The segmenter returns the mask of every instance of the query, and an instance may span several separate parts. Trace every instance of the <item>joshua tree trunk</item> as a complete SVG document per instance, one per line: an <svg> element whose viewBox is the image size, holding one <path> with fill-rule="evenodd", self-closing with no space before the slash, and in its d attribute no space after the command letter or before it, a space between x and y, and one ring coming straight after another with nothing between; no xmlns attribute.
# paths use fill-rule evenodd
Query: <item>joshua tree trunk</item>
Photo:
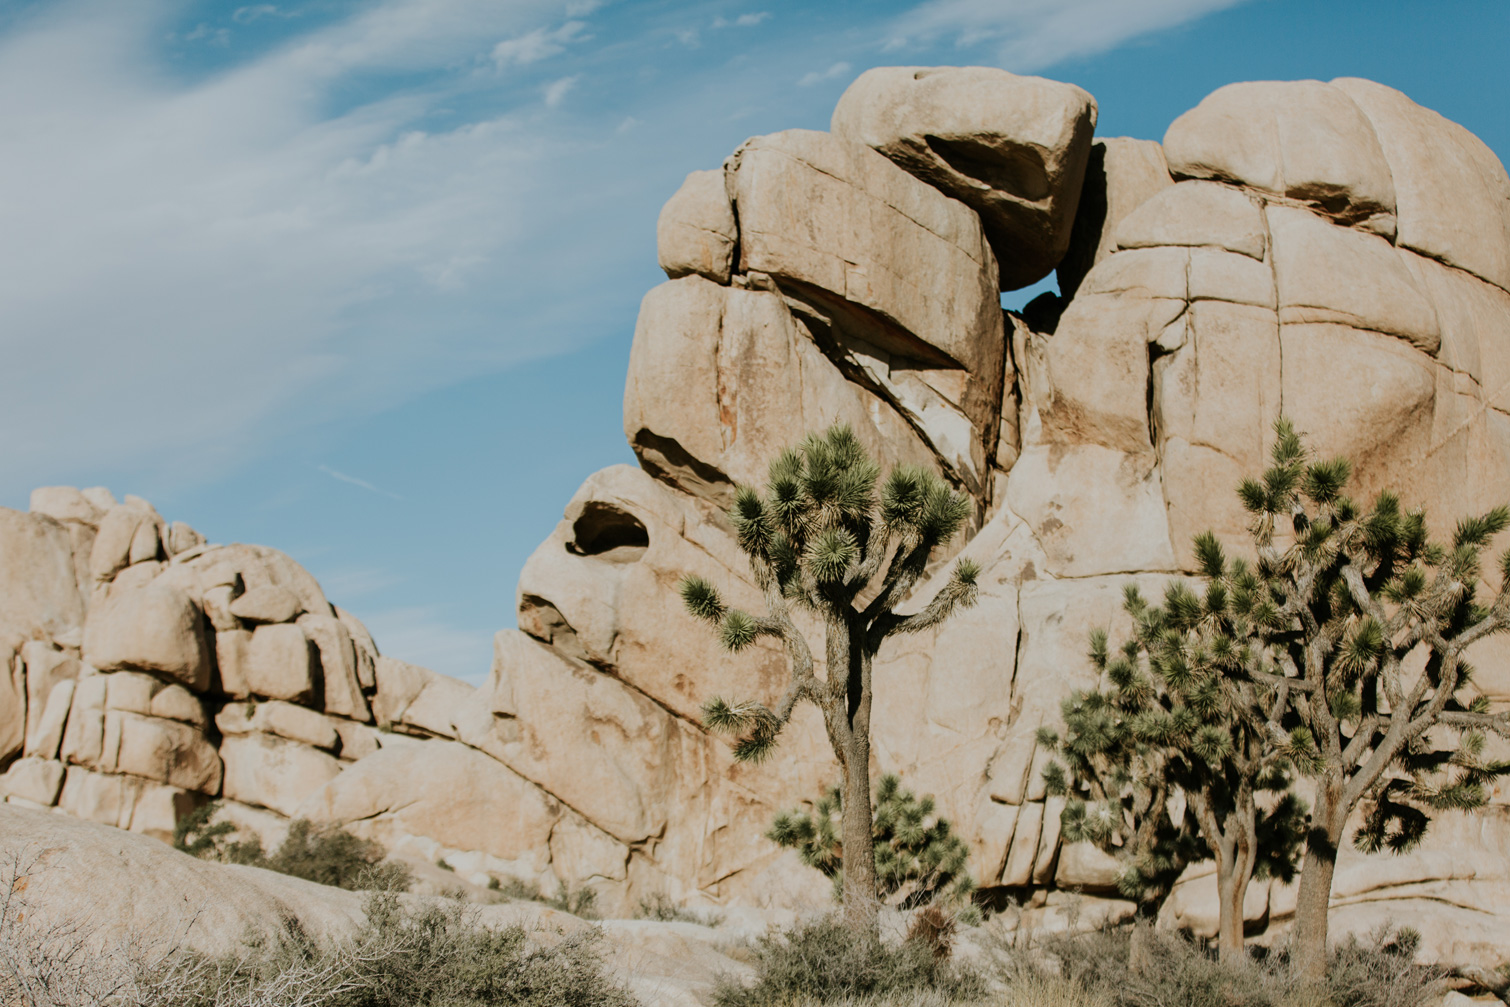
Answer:
<svg viewBox="0 0 1510 1007"><path fill-rule="evenodd" d="M841 752L844 781L842 812L844 886L843 890L844 916L853 929L877 937L879 932L870 777L871 656L866 652L864 631L834 619L828 630L828 656L830 668L848 667L848 674L842 678L832 672L828 676L835 686L825 713L836 752Z"/></svg>
<svg viewBox="0 0 1510 1007"><path fill-rule="evenodd" d="M1317 789L1297 896L1294 949L1294 959L1298 975L1306 982L1319 984L1326 979L1329 907L1339 845L1343 828L1343 815L1338 806L1339 781L1322 780Z"/></svg>
<svg viewBox="0 0 1510 1007"><path fill-rule="evenodd" d="M849 746L845 767L845 790L842 808L844 853L843 860L844 882L843 888L844 916L851 927L874 935L878 934L878 911L869 769L869 731L856 735Z"/></svg>
<svg viewBox="0 0 1510 1007"><path fill-rule="evenodd" d="M1209 846L1216 855L1219 912L1218 929L1218 951L1223 962L1242 961L1246 955L1244 939L1244 904L1247 890L1257 862L1257 810L1252 790L1245 782L1235 795L1235 806L1219 819L1211 806L1209 794L1198 790L1190 795L1191 803Z"/></svg>

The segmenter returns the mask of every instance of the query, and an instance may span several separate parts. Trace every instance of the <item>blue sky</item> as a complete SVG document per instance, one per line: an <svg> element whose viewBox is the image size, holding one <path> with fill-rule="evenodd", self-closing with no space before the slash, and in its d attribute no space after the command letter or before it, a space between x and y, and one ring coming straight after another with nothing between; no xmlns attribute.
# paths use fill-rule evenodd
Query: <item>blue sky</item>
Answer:
<svg viewBox="0 0 1510 1007"><path fill-rule="evenodd" d="M866 67L893 64L985 64L1077 82L1098 98L1101 134L1159 138L1170 121L1216 87L1235 80L1366 76L1390 84L1474 130L1504 157L1510 150L1509 4L1496 0L1433 3L1349 0L952 0L811 3L644 0L316 0L247 4L181 0L0 1L0 504L23 509L33 485L102 485L143 496L218 541L250 541L285 549L317 575L332 598L367 619L384 651L476 682L486 674L491 633L512 624L516 574L582 480L598 467L632 460L620 430L622 382L639 297L657 282L653 221L687 171L715 166L747 136L794 127L825 128L838 94Z"/></svg>

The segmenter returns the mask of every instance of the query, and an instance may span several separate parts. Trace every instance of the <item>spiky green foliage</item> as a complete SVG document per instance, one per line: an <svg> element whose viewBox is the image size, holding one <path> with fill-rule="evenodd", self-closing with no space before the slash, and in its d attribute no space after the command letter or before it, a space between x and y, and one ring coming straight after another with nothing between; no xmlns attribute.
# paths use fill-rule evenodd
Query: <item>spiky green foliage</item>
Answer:
<svg viewBox="0 0 1510 1007"><path fill-rule="evenodd" d="M704 708L704 727L737 736L732 754L743 762L769 758L797 703L807 701L819 706L840 767L868 779L872 661L883 642L892 635L930 630L977 600L979 565L965 558L956 563L919 611L903 616L895 611L921 583L933 555L957 533L972 514L972 503L932 472L913 466L897 466L884 478L851 429L840 424L781 453L771 462L765 491L739 486L728 517L764 598L766 611L760 616L727 606L714 586L696 576L685 577L679 588L690 614L713 625L723 648L736 653L766 638L782 645L792 673L786 691L773 705L711 699ZM818 676L812 648L793 620L798 613L807 613L824 627L827 674ZM869 863L850 869L849 880L875 874ZM869 823L870 808L844 810L844 816L863 814ZM883 856L882 870L893 869Z"/></svg>
<svg viewBox="0 0 1510 1007"><path fill-rule="evenodd" d="M873 800L872 830L878 886L877 896L907 910L936 902L952 906L966 904L975 886L966 868L968 848L946 819L937 814L933 796L918 797L902 786L898 776L888 774L879 781ZM766 836L780 846L797 850L805 862L833 880L836 900L843 900L843 848L840 826L843 804L841 788L834 785L821 796L810 811L798 809L778 813Z"/></svg>
<svg viewBox="0 0 1510 1007"><path fill-rule="evenodd" d="M1487 605L1479 601L1483 550L1510 525L1510 506L1459 519L1450 546L1431 541L1424 512L1404 510L1396 493L1381 492L1367 509L1356 505L1345 493L1351 467L1344 461L1313 461L1290 423L1281 419L1266 484L1276 490L1250 505L1258 562L1254 574L1276 618L1254 628L1248 645L1266 671L1289 681L1294 762L1321 778L1327 802L1316 824L1336 836L1352 807L1363 805L1364 821L1353 840L1362 851L1411 850L1424 836L1433 810L1482 808L1490 782L1510 770L1510 764L1483 758L1483 731L1510 732L1506 717L1491 717L1471 689L1472 672L1462 651L1481 637L1510 628L1510 601L1502 590ZM1288 518L1289 542L1276 534ZM1510 551L1499 564L1510 572Z"/></svg>
<svg viewBox="0 0 1510 1007"><path fill-rule="evenodd" d="M1103 676L1101 687L1066 702L1064 736L1045 734L1065 762L1046 774L1049 785L1072 797L1064 826L1085 838L1111 843L1125 862L1172 842L1154 799L1138 797L1164 780L1183 795L1210 852L1221 861L1234 824L1251 815L1256 845L1254 874L1293 872L1291 853L1304 836L1311 858L1332 859L1350 813L1361 806L1364 820L1352 840L1362 850L1408 850L1420 841L1435 810L1481 808L1492 781L1510 771L1510 764L1484 757L1484 731L1510 736L1510 716L1491 716L1482 697L1474 697L1464 650L1482 637L1510 628L1510 598L1503 590L1481 603L1482 552L1510 523L1510 507L1459 520L1449 546L1432 541L1424 513L1405 509L1396 493L1380 492L1366 509L1346 495L1353 467L1346 459L1314 460L1291 422L1278 420L1270 468L1240 485L1237 495L1251 515L1251 562L1229 557L1210 533L1196 538L1194 556L1205 585L1173 584L1157 606L1128 591L1126 608L1135 625L1129 646L1114 652L1104 633L1092 638L1091 659ZM1316 802L1308 823L1285 782L1295 772L1315 777ZM1325 913L1316 925L1300 924L1301 954L1323 961ZM1149 844L1125 841L1150 814L1157 822ZM1306 871L1302 877L1302 904L1307 884L1330 884L1330 873ZM1510 552L1498 564L1510 576Z"/></svg>

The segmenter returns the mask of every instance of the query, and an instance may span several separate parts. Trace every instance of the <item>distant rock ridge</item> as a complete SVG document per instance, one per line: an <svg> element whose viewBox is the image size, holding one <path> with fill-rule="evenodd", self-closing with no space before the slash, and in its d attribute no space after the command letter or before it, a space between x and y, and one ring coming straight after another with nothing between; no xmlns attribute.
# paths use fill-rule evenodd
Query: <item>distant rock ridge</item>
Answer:
<svg viewBox="0 0 1510 1007"><path fill-rule="evenodd" d="M623 401L625 433L640 463L590 475L519 576L517 629L497 634L491 678L481 690L380 655L369 634L286 555L254 546L213 547L139 500L63 488L38 489L29 514L0 510L0 749L8 798L163 837L195 802L221 796L231 819L270 838L293 816L344 824L410 856L445 861L464 876L593 886L610 912L659 894L684 903L794 904L821 892L809 870L761 836L776 811L815 797L836 774L817 713L798 714L770 763L743 765L699 726L699 703L717 693L773 700L786 676L781 652L762 643L730 658L683 609L675 585L687 573L728 585L732 604L761 604L724 512L737 482L762 483L770 457L811 430L846 421L883 465L922 464L971 496L972 526L911 604L923 605L959 555L981 563L981 603L940 631L896 642L876 659L875 766L933 795L972 850L971 871L993 898L1022 900L1029 924L1057 926L1074 891L1114 918L1124 913L1106 857L1059 841L1059 802L1045 795L1033 734L1070 690L1095 680L1084 650L1091 627L1120 625L1123 585L1158 591L1170 576L1194 574L1191 535L1210 526L1233 543L1245 533L1235 483L1263 466L1273 420L1284 410L1321 454L1350 454L1364 495L1388 484L1443 524L1510 499L1510 176L1473 134L1381 84L1359 80L1238 83L1215 91L1155 141L1094 138L1095 100L1075 86L976 67L869 70L841 98L830 133L794 130L748 140L718 169L693 172L660 213L657 252L668 279L643 299ZM1344 854L1334 891L1335 925L1414 924L1441 958L1489 957L1510 938L1510 793L1498 792L1484 817L1443 816L1420 851L1396 858ZM1194 869L1165 909L1173 923L1215 932L1214 879ZM1476 686L1499 708L1510 702L1510 645L1492 638L1475 646ZM1251 889L1250 924L1276 932L1294 911L1294 887L1262 881ZM1057 269L1061 294L1003 313L998 295Z"/></svg>

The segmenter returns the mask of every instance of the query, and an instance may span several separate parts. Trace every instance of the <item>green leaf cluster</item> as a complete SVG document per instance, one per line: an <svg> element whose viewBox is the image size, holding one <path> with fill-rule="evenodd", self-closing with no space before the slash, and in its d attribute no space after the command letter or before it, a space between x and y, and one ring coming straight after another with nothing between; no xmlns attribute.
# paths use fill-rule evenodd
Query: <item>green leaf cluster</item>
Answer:
<svg viewBox="0 0 1510 1007"><path fill-rule="evenodd" d="M954 906L967 902L975 887L966 867L968 848L946 819L937 815L933 796L918 797L901 785L899 777L888 774L880 780L874 796L872 828L879 896L906 910L937 902ZM842 793L838 785L828 789L810 811L792 810L778 814L766 836L784 848L797 849L804 862L833 880L835 900L841 899L843 887Z"/></svg>

